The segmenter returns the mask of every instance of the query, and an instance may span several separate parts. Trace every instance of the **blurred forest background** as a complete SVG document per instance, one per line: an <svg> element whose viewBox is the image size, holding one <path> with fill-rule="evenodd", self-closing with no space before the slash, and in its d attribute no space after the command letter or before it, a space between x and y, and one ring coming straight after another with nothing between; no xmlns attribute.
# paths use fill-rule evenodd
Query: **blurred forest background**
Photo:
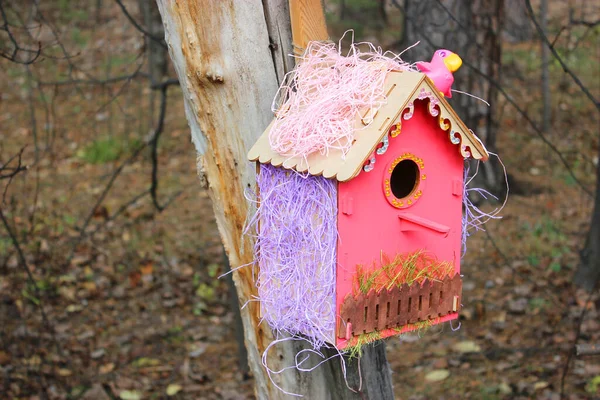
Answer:
<svg viewBox="0 0 600 400"><path fill-rule="evenodd" d="M39 1L0 0L0 399L253 399L252 381L236 336L237 314L229 280L216 278L228 269L201 174L195 170L196 157L185 118L182 95L169 59L156 3L147 0ZM593 268L576 272L583 260L598 266L598 242L588 239L596 189L600 127L600 4L592 0L472 0L326 0L329 34L335 40L353 28L356 41L370 41L397 53L421 41L401 56L406 61L429 60L434 48L450 48L465 60L454 87L490 101L490 107L465 95L455 94L451 102L472 129L501 157L509 174L510 197L501 220L488 223L487 230L471 237L463 263L464 303L459 331L446 326L388 341L388 358L392 368L397 399L465 398L482 399L591 399L600 397L600 356L576 356L575 345L600 343L600 302ZM502 198L505 188L501 165L494 159L482 170L480 183Z"/></svg>

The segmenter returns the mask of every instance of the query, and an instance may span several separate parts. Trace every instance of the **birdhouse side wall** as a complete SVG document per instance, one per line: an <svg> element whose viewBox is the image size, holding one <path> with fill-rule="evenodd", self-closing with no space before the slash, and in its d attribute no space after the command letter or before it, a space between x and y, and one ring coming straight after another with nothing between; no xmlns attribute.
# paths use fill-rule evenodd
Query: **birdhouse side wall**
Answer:
<svg viewBox="0 0 600 400"><path fill-rule="evenodd" d="M337 229L337 182L321 177L307 176L267 164L261 164L257 178L259 197L258 218L255 255L258 268L257 288L261 307L261 315L273 330L294 334L303 334L315 345L333 341L335 321L335 281Z"/></svg>
<svg viewBox="0 0 600 400"><path fill-rule="evenodd" d="M338 194L339 198L338 223L339 236L338 243L336 285L336 308L339 323L342 304L347 296L357 295L356 275L359 264L364 271L372 271L381 267L383 257L393 258L398 255L425 254L433 259L452 265L456 273L460 272L463 175L464 161L444 130L439 127L437 117L432 117L426 108L426 101L416 101L413 115L407 120L400 116L401 128L388 136L389 145L383 154L374 154L375 162L369 172L362 171L353 181L339 183ZM337 344L341 349L348 344L338 322ZM412 182L411 174L418 176L412 191L402 179ZM389 329L381 333L382 337L398 334L400 330ZM439 322L457 318L457 314L453 313L434 321ZM401 196L396 198L394 191ZM396 171L398 164L402 167Z"/></svg>

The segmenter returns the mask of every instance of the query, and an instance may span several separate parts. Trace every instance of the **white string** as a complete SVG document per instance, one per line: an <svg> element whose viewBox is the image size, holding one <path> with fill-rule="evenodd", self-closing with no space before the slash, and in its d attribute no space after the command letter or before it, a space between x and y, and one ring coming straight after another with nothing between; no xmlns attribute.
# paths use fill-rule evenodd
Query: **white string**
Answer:
<svg viewBox="0 0 600 400"><path fill-rule="evenodd" d="M334 346L330 347L326 345L323 347L336 350L336 354L326 357L320 350L314 349L302 349L294 356L294 365L286 366L278 370L271 369L268 365L268 353L271 348L280 343L291 341L305 341L310 344L313 344L308 340L299 336L287 336L289 337L278 338L272 341L262 354L262 364L266 371L270 381L279 390L288 395L296 397L304 397L304 395L286 391L274 381L273 375L278 375L290 369L295 369L301 372L311 372L325 363L335 358L340 357L342 372L346 387L354 393L359 393L348 385L346 361L344 357L344 353ZM302 366L309 359L311 355L315 355L323 359L314 366L306 368ZM360 358L359 360L358 370L359 376L359 392L362 387L362 377L360 369ZM303 355L306 356L301 359L298 358Z"/></svg>
<svg viewBox="0 0 600 400"><path fill-rule="evenodd" d="M465 92L459 90L451 89L451 91L457 93L466 95L481 101L487 105L489 108L490 106L490 104L488 102L481 98L472 94Z"/></svg>

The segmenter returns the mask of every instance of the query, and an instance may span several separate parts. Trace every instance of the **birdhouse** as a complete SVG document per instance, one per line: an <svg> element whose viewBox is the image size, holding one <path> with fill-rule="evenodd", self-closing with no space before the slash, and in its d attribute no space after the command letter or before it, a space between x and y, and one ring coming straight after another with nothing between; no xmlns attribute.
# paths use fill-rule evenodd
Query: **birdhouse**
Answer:
<svg viewBox="0 0 600 400"><path fill-rule="evenodd" d="M249 152L248 159L257 163L258 208L257 221L257 284L262 316L274 329L303 335L333 344L340 349L455 319L461 306L461 280L460 273L465 159L487 160L489 154L479 139L468 129L429 78L421 72L390 71L385 79L386 103L377 109L363 110L354 120L354 137L348 150L332 148L325 152L315 152L305 157L290 157L276 153L270 146L268 127Z"/></svg>

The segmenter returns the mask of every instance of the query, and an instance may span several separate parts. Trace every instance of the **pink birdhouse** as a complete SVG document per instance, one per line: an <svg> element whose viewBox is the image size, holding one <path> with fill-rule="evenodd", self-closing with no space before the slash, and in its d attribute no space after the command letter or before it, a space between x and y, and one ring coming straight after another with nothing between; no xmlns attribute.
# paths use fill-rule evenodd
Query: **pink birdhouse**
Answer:
<svg viewBox="0 0 600 400"><path fill-rule="evenodd" d="M355 134L350 150L331 149L327 152L316 152L304 157L290 157L273 152L269 144L269 126L250 151L248 159L257 163L259 198L257 260L259 271L257 280L262 316L276 329L318 338L341 349L458 318L462 286L460 274L464 166L467 159L487 160L489 155L482 143L463 123L430 79L423 72L391 71L384 80L387 103L376 110L365 110L354 120ZM296 250L310 241L313 250ZM270 212L282 214L285 221L271 216Z"/></svg>

